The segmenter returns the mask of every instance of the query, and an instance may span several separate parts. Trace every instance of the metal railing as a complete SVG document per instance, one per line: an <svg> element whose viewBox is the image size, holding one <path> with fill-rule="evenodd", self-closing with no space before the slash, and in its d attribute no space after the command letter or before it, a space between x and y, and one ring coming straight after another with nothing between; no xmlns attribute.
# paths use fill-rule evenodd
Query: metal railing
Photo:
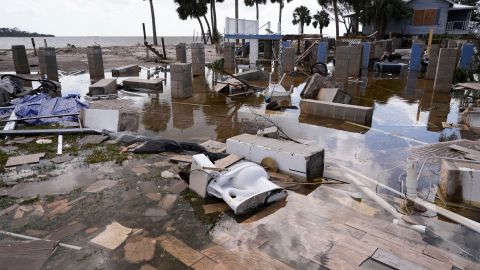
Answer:
<svg viewBox="0 0 480 270"><path fill-rule="evenodd" d="M449 21L448 23L447 21L446 30L447 32L464 31L469 31L470 27L470 21Z"/></svg>

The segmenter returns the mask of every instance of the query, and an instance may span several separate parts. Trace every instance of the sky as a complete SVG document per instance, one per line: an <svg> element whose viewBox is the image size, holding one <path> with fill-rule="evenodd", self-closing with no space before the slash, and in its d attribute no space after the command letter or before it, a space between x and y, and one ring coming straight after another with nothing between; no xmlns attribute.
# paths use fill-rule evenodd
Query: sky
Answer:
<svg viewBox="0 0 480 270"><path fill-rule="evenodd" d="M145 21L147 28L147 34L152 36L151 20L149 2L140 0L6 0L0 0L2 4L2 14L0 18L0 27L17 27L22 30L60 36L143 36L141 23ZM200 27L196 20L181 21L176 14L176 6L173 0L153 0L155 9L157 32L158 36L192 36L194 30L199 31ZM308 6L312 15L321 9L316 0L295 0L284 7L282 19L282 30L284 34L298 34L298 27L292 24L293 10L300 5ZM260 6L260 26L269 21L272 21L272 30L276 30L278 19L279 8L278 4L271 4L269 0L267 5ZM217 4L217 17L219 30L223 32L226 17L235 18L234 0L226 0L222 3ZM256 20L256 9L252 7L247 7L243 4L243 0L239 0L239 18ZM331 35L335 33L333 20L328 28L324 30L324 34ZM310 25L305 28L305 33L320 33Z"/></svg>

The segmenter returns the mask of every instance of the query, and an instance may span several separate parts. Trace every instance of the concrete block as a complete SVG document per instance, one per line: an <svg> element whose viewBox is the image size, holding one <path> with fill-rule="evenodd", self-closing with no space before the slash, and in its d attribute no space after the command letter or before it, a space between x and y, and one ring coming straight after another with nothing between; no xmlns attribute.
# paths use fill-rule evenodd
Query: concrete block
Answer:
<svg viewBox="0 0 480 270"><path fill-rule="evenodd" d="M288 73L290 73L294 71L296 58L296 49L291 47L287 48L284 48L283 51L283 55L282 62L283 72Z"/></svg>
<svg viewBox="0 0 480 270"><path fill-rule="evenodd" d="M193 76L204 76L205 74L205 47L203 43L192 43L191 46L192 66L192 72Z"/></svg>
<svg viewBox="0 0 480 270"><path fill-rule="evenodd" d="M265 72L261 70L249 70L247 71L234 74L235 77L241 79L241 80L252 81L268 81L269 79L269 75Z"/></svg>
<svg viewBox="0 0 480 270"><path fill-rule="evenodd" d="M226 143L227 147L227 153L241 156L250 161L260 163L264 158L269 157L274 159L277 163L280 171L285 173L304 178L308 181L323 177L324 163L324 150L318 146L298 144L293 142L274 139L247 134L242 134L228 139Z"/></svg>
<svg viewBox="0 0 480 270"><path fill-rule="evenodd" d="M264 58L267 59L272 59L273 50L272 41L270 40L265 40L264 43Z"/></svg>
<svg viewBox="0 0 480 270"><path fill-rule="evenodd" d="M357 123L364 125L370 125L372 121L373 112L373 108L369 107L360 106L347 104L336 103L314 100L302 99L300 102L301 113L304 114L319 117L323 117L332 118L340 120L349 121Z"/></svg>
<svg viewBox="0 0 480 270"><path fill-rule="evenodd" d="M448 40L447 47L448 48L457 48L457 41L455 40Z"/></svg>
<svg viewBox="0 0 480 270"><path fill-rule="evenodd" d="M439 189L445 200L449 202L470 204L479 207L480 205L480 164L475 164L461 161L457 161L441 160L440 182Z"/></svg>
<svg viewBox="0 0 480 270"><path fill-rule="evenodd" d="M95 82L101 79L105 78L102 50L100 46L91 46L87 48L87 57L89 69L90 78L92 82Z"/></svg>
<svg viewBox="0 0 480 270"><path fill-rule="evenodd" d="M41 76L50 80L56 81L58 82L59 80L58 75L58 71L55 48L51 47L41 47L38 51L39 64L39 68Z"/></svg>
<svg viewBox="0 0 480 270"><path fill-rule="evenodd" d="M184 43L180 43L178 44L177 44L175 48L176 48L176 61L182 63L186 63L187 61L186 48L186 44Z"/></svg>
<svg viewBox="0 0 480 270"><path fill-rule="evenodd" d="M25 47L24 45L13 45L12 48L12 55L14 66L14 67L16 74L30 74L30 67Z"/></svg>
<svg viewBox="0 0 480 270"><path fill-rule="evenodd" d="M349 71L348 75L354 77L359 77L359 76L361 72L362 62L363 57L362 59L363 46L361 45L353 45L350 47L349 62Z"/></svg>
<svg viewBox="0 0 480 270"><path fill-rule="evenodd" d="M233 43L224 43L224 50L223 54L224 58L224 69L230 72L231 73L235 72L236 68L235 55L235 44Z"/></svg>
<svg viewBox="0 0 480 270"><path fill-rule="evenodd" d="M140 67L137 65L131 64L133 65L128 65L112 69L112 77L126 77L133 76L138 77L140 72Z"/></svg>
<svg viewBox="0 0 480 270"><path fill-rule="evenodd" d="M392 39L388 39L387 41L386 39L386 51L390 53L394 52L393 51L393 41Z"/></svg>
<svg viewBox="0 0 480 270"><path fill-rule="evenodd" d="M192 64L186 63L176 63L171 65L170 64L171 80L171 96L174 98L187 98L192 96L193 91L192 68Z"/></svg>
<svg viewBox="0 0 480 270"><path fill-rule="evenodd" d="M319 74L315 74L310 77L306 80L305 86L301 94L301 97L308 99L316 99L320 90L323 88L338 88L338 84L328 77L323 76Z"/></svg>
<svg viewBox="0 0 480 270"><path fill-rule="evenodd" d="M457 66L457 62L458 50L450 48L441 48L440 51L436 73L435 77L434 88L435 90L443 92L449 92L451 88L451 85L453 81L455 71Z"/></svg>
<svg viewBox="0 0 480 270"><path fill-rule="evenodd" d="M97 82L89 87L89 94L92 96L99 95L116 94L117 92L117 83L116 79L102 79Z"/></svg>
<svg viewBox="0 0 480 270"><path fill-rule="evenodd" d="M352 99L351 95L346 92L342 91L338 88L321 88L316 99L316 100L329 102L338 103L348 104L350 103Z"/></svg>
<svg viewBox="0 0 480 270"><path fill-rule="evenodd" d="M426 79L431 80L435 79L436 70L437 70L438 61L440 50L440 44L433 44L431 47L429 57L429 63L427 69L426 75Z"/></svg>
<svg viewBox="0 0 480 270"><path fill-rule="evenodd" d="M162 91L163 89L163 83L166 79L144 79L132 78L128 78L123 81L123 84L125 88L130 89L147 89L151 90Z"/></svg>

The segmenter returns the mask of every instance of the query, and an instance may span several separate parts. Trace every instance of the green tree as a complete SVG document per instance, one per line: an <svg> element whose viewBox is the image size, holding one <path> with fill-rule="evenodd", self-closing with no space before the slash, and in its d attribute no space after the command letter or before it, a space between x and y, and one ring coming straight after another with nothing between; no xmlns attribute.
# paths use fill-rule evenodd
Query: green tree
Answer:
<svg viewBox="0 0 480 270"><path fill-rule="evenodd" d="M328 26L330 23L330 18L328 12L327 12L323 10L322 11L318 11L313 17L313 21L312 25L316 28L318 27L320 31L320 35L323 35L323 28L328 27Z"/></svg>
<svg viewBox="0 0 480 270"><path fill-rule="evenodd" d="M282 15L283 7L284 9L285 2L288 3L292 2L294 0L271 0L271 3L278 3L279 5L279 32L281 32Z"/></svg>
<svg viewBox="0 0 480 270"><path fill-rule="evenodd" d="M212 28L213 32L212 34L213 40L212 38L212 43L218 43L220 38L219 32L218 29L217 17L216 10L216 3L222 3L225 1L223 0L209 0L210 2L210 12Z"/></svg>
<svg viewBox="0 0 480 270"><path fill-rule="evenodd" d="M259 5L266 4L267 0L244 0L245 5L251 7L255 5L256 7L256 20L259 21Z"/></svg>
<svg viewBox="0 0 480 270"><path fill-rule="evenodd" d="M173 0L178 6L176 10L181 20L193 19L196 18L200 25L203 38L205 44L207 44L207 39L205 33L203 24L200 18L202 17L206 19L205 15L207 14L208 9L206 3L200 0L196 1L186 0Z"/></svg>
<svg viewBox="0 0 480 270"><path fill-rule="evenodd" d="M401 0L372 0L369 4L365 6L359 16L360 21L365 24L372 24L378 32L378 36L383 37L386 28L387 22L390 19L402 20L411 17L413 13L413 11L405 1Z"/></svg>
<svg viewBox="0 0 480 270"><path fill-rule="evenodd" d="M339 13L338 4L343 0L317 0L320 5L325 8L333 8L334 17L336 29L336 37L338 37L340 36L339 27Z"/></svg>
<svg viewBox="0 0 480 270"><path fill-rule="evenodd" d="M310 15L310 11L307 7L302 5L296 8L293 13L293 18L292 23L295 25L300 24L301 34L303 35L304 31L304 27L305 25L309 26L312 20L312 16Z"/></svg>

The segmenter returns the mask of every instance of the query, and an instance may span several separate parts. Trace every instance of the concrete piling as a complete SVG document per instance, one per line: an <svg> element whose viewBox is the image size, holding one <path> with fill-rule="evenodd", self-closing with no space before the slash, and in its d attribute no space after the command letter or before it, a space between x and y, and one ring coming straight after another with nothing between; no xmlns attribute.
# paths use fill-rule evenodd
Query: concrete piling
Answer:
<svg viewBox="0 0 480 270"><path fill-rule="evenodd" d="M192 43L191 45L192 65L191 69L192 69L193 76L204 76L205 74L205 47L203 43Z"/></svg>
<svg viewBox="0 0 480 270"><path fill-rule="evenodd" d="M13 45L12 48L12 53L14 65L15 70L16 74L30 74L30 67L25 47L24 45Z"/></svg>
<svg viewBox="0 0 480 270"><path fill-rule="evenodd" d="M459 68L463 69L464 70L471 70L472 66L472 60L474 53L474 44L470 43L467 43L462 46L460 60L459 64Z"/></svg>
<svg viewBox="0 0 480 270"><path fill-rule="evenodd" d="M457 66L458 54L458 50L454 48L441 48L440 51L436 73L434 85L434 90L444 92L448 92L450 91L455 71Z"/></svg>
<svg viewBox="0 0 480 270"><path fill-rule="evenodd" d="M317 58L317 62L325 63L326 64L328 60L328 42L320 42L318 48Z"/></svg>
<svg viewBox="0 0 480 270"><path fill-rule="evenodd" d="M100 80L105 78L104 68L103 61L102 50L100 46L91 46L87 47L87 54L88 64L90 76L90 80L95 83L96 82Z"/></svg>
<svg viewBox="0 0 480 270"><path fill-rule="evenodd" d="M285 73L289 73L293 72L295 67L296 49L292 47L286 47L288 48L284 48L283 53L282 64L283 72Z"/></svg>
<svg viewBox="0 0 480 270"><path fill-rule="evenodd" d="M38 52L40 73L43 78L45 78L45 77L49 80L55 81L59 82L58 74L58 70L56 56L55 48L51 47L41 47Z"/></svg>
<svg viewBox="0 0 480 270"><path fill-rule="evenodd" d="M264 43L264 58L267 59L272 59L272 54L273 50L272 41L270 40L265 40Z"/></svg>
<svg viewBox="0 0 480 270"><path fill-rule="evenodd" d="M368 42L362 42L363 49L362 52L362 66L361 64L362 69L368 70L370 57L371 53L371 49L372 43Z"/></svg>
<svg viewBox="0 0 480 270"><path fill-rule="evenodd" d="M343 80L350 76L355 77L359 76L363 60L362 59L363 45L353 45L351 46L336 47L335 58L335 70L334 75L336 80Z"/></svg>
<svg viewBox="0 0 480 270"><path fill-rule="evenodd" d="M186 45L185 43L180 43L175 46L176 51L176 61L180 63L185 63L187 62Z"/></svg>
<svg viewBox="0 0 480 270"><path fill-rule="evenodd" d="M235 73L236 68L235 55L235 44L233 43L224 43L224 49L223 53L224 57L224 69L229 72L231 73Z"/></svg>
<svg viewBox="0 0 480 270"><path fill-rule="evenodd" d="M177 98L181 99L191 97L193 92L192 69L192 64L188 63L176 63L170 65L171 79L171 94L172 98Z"/></svg>
<svg viewBox="0 0 480 270"><path fill-rule="evenodd" d="M440 50L440 44L433 44L431 47L429 57L429 63L427 69L426 75L426 79L431 80L435 79L436 70L437 70L438 61Z"/></svg>
<svg viewBox="0 0 480 270"><path fill-rule="evenodd" d="M421 67L421 62L423 54L424 48L424 44L422 43L414 43L412 46L411 53L411 57L409 67L410 71L416 71L414 72L420 71Z"/></svg>

